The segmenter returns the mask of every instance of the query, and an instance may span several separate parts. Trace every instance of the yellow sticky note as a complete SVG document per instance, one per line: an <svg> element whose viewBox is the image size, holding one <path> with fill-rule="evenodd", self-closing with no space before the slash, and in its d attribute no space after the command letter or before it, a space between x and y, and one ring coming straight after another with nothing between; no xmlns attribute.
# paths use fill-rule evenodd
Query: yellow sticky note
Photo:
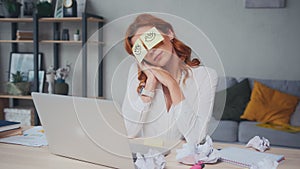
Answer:
<svg viewBox="0 0 300 169"><path fill-rule="evenodd" d="M146 48L143 45L140 39L137 39L135 43L132 48L133 53L136 58L137 59L140 64L146 55L147 53L147 52Z"/></svg>
<svg viewBox="0 0 300 169"><path fill-rule="evenodd" d="M147 48L149 50L153 48L153 47L165 39L163 37L160 33L154 26L153 28L152 28L141 35L140 38L143 42Z"/></svg>
<svg viewBox="0 0 300 169"><path fill-rule="evenodd" d="M145 139L144 141L144 145L152 146L157 147L163 147L163 140L161 139L156 139L150 138L152 139Z"/></svg>

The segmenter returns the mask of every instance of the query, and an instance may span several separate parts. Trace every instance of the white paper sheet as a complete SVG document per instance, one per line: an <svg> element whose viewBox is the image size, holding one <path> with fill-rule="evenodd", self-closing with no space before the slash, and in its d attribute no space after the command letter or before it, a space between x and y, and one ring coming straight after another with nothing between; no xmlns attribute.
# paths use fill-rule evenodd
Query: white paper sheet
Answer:
<svg viewBox="0 0 300 169"><path fill-rule="evenodd" d="M6 143L17 144L22 145L35 147L44 146L48 145L42 126L36 126L32 128L24 131L22 136L13 136L0 139L0 142Z"/></svg>
<svg viewBox="0 0 300 169"><path fill-rule="evenodd" d="M183 144L183 146L181 149L177 149L176 151L177 153L176 157L177 161L185 164L192 165L197 163L200 161L204 162L205 163L216 163L220 157L220 156L217 150L213 148L213 143L211 138L208 136L206 137L206 142L202 145L193 145L186 143L187 144Z"/></svg>

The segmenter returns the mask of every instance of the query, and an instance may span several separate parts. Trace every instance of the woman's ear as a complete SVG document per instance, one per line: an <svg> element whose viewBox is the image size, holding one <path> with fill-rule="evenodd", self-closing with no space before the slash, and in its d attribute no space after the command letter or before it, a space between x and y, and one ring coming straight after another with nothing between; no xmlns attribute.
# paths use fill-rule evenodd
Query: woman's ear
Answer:
<svg viewBox="0 0 300 169"><path fill-rule="evenodd" d="M170 28L168 31L167 37L168 36L170 40L173 40L175 37L174 33Z"/></svg>

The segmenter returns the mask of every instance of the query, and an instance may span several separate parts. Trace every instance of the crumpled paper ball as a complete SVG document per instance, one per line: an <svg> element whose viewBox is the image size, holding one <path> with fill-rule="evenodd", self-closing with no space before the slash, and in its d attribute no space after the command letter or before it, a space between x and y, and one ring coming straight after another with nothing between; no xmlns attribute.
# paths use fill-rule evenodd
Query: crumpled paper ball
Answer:
<svg viewBox="0 0 300 169"><path fill-rule="evenodd" d="M211 138L208 136L206 137L206 142L202 145L198 144L196 145L185 143L187 144L183 144L182 148L175 151L177 152L176 159L177 161L183 163L183 164L192 165L197 163L200 161L202 161L204 163L216 163L220 157L219 152L215 149L213 147L213 143Z"/></svg>
<svg viewBox="0 0 300 169"><path fill-rule="evenodd" d="M163 169L165 167L166 163L166 161L164 157L159 151L155 150L149 149L148 153L143 155L142 155L139 153L136 154L137 158L135 164L138 169Z"/></svg>
<svg viewBox="0 0 300 169"><path fill-rule="evenodd" d="M279 164L277 161L274 161L270 159L266 158L264 158L264 159L256 164L251 165L250 169L276 169Z"/></svg>
<svg viewBox="0 0 300 169"><path fill-rule="evenodd" d="M258 136L256 136L251 139L249 141L246 146L247 147L251 147L261 152L263 152L269 149L270 149L270 144L269 140L263 137L261 138Z"/></svg>

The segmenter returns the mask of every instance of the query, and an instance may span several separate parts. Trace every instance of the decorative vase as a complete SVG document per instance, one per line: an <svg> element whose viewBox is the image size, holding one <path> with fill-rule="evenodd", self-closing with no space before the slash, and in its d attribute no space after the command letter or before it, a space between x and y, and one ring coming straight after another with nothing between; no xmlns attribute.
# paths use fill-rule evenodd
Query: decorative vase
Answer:
<svg viewBox="0 0 300 169"><path fill-rule="evenodd" d="M69 86L67 83L66 84L64 79L57 79L54 85L54 92L55 94L68 95Z"/></svg>
<svg viewBox="0 0 300 169"><path fill-rule="evenodd" d="M69 36L69 30L67 29L63 29L62 34L62 40L69 40L70 39Z"/></svg>
<svg viewBox="0 0 300 169"><path fill-rule="evenodd" d="M50 74L46 74L46 80L48 83L48 92L49 94L53 94L54 92L54 83L55 75L52 73L48 73Z"/></svg>

